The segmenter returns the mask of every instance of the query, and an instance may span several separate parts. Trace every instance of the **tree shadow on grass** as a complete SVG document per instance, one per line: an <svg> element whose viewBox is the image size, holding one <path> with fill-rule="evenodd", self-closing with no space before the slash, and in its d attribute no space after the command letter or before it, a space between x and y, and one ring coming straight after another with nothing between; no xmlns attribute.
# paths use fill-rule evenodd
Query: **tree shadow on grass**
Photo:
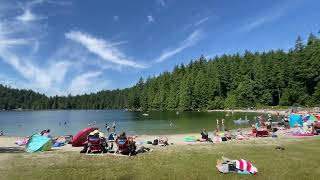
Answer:
<svg viewBox="0 0 320 180"><path fill-rule="evenodd" d="M22 147L0 147L0 153L23 153L24 152L24 148Z"/></svg>

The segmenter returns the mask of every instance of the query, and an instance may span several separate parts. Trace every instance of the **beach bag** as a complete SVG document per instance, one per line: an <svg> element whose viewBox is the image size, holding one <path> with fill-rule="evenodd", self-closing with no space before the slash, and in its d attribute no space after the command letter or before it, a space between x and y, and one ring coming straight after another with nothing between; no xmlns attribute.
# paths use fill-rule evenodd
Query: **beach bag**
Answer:
<svg viewBox="0 0 320 180"><path fill-rule="evenodd" d="M155 139L152 144L153 145L158 145L158 139Z"/></svg>

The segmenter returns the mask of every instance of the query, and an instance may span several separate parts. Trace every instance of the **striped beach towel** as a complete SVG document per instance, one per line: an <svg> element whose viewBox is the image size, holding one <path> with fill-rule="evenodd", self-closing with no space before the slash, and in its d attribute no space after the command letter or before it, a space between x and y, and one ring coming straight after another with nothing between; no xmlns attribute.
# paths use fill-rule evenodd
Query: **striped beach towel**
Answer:
<svg viewBox="0 0 320 180"><path fill-rule="evenodd" d="M241 159L240 160L236 160L236 168L243 171L247 171L251 173L252 174L256 174L258 171L256 167L254 166L249 162L245 160Z"/></svg>

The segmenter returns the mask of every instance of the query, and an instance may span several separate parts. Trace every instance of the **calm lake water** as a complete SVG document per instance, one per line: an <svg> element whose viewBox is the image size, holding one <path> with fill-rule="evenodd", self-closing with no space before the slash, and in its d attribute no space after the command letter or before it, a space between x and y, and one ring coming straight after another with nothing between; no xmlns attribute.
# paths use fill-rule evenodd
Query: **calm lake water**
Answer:
<svg viewBox="0 0 320 180"><path fill-rule="evenodd" d="M231 129L242 127L249 127L250 124L244 124L240 125L234 124L233 120L241 118L244 119L246 115L252 124L255 122L254 117L259 114L253 113L234 113L234 115L226 116L227 112L180 112L178 116L175 112L149 112L149 116L143 116L141 112L126 112L119 110L63 110L59 111L20 111L22 112L6 111L0 112L0 130L4 131L5 135L12 136L28 136L45 129L50 129L53 135L65 135L74 134L91 124L95 124L94 127L98 127L105 132L105 122L112 126L113 121L116 121L116 132L126 131L129 134L133 135L150 134L163 134L186 133L193 133L200 132L203 127L212 132L216 127L216 118L220 119L220 128L221 126L221 118L225 119L225 127ZM171 127L169 126L170 122L173 123ZM277 120L274 116L273 120Z"/></svg>

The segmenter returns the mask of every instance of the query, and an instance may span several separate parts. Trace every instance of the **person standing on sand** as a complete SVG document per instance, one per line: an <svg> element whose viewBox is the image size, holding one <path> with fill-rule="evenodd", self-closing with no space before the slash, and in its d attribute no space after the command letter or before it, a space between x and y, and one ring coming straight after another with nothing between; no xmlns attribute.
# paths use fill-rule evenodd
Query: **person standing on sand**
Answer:
<svg viewBox="0 0 320 180"><path fill-rule="evenodd" d="M222 131L226 130L224 128L224 120L223 118L221 123L222 125Z"/></svg>
<svg viewBox="0 0 320 180"><path fill-rule="evenodd" d="M116 126L116 122L114 120L113 124L112 129L113 127L113 132L115 132Z"/></svg>
<svg viewBox="0 0 320 180"><path fill-rule="evenodd" d="M110 128L106 122L105 127L106 129L109 134Z"/></svg>
<svg viewBox="0 0 320 180"><path fill-rule="evenodd" d="M3 136L4 134L2 130L0 132L0 136Z"/></svg>
<svg viewBox="0 0 320 180"><path fill-rule="evenodd" d="M216 119L216 129L219 130L219 121L220 120Z"/></svg>

